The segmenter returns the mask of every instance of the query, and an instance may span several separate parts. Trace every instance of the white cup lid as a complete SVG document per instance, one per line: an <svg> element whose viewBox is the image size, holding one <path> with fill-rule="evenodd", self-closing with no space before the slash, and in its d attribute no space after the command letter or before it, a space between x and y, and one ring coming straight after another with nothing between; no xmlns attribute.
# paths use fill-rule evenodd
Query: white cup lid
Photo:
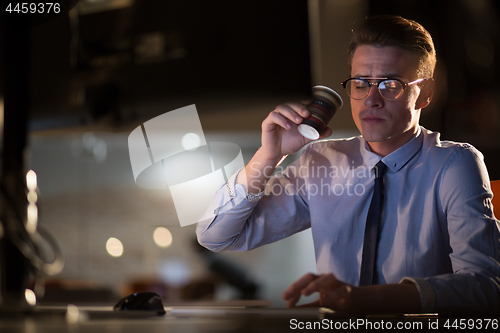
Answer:
<svg viewBox="0 0 500 333"><path fill-rule="evenodd" d="M301 135L311 140L317 140L320 136L319 132L316 129L309 125L305 124L301 124L298 126L298 130Z"/></svg>

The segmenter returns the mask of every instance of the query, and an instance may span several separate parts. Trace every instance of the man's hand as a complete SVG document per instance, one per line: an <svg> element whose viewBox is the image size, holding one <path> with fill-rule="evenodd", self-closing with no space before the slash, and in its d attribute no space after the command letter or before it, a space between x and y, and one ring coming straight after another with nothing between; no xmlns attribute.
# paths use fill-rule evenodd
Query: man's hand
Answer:
<svg viewBox="0 0 500 333"><path fill-rule="evenodd" d="M302 136L298 131L298 126L310 113L305 106L297 103L289 103L276 107L266 118L262 124L262 145L246 166L244 172L240 172L237 179L237 182L244 185L248 193L255 194L260 192L264 189L266 181L270 178L279 162L289 154L296 152L305 145L312 141ZM327 126L319 139L327 137L333 132Z"/></svg>
<svg viewBox="0 0 500 333"><path fill-rule="evenodd" d="M262 123L262 151L264 158L271 160L279 160L284 156L294 153L311 141L301 135L298 131L298 126L304 119L310 115L310 111L303 105L296 103L289 103L277 106ZM326 128L320 138L328 137L332 132L331 128Z"/></svg>
<svg viewBox="0 0 500 333"><path fill-rule="evenodd" d="M420 297L416 286L410 282L405 282L397 284L389 284L358 287L350 285L339 280L332 274L317 275L309 273L305 275L294 283L283 293L282 297L287 303L287 307L294 307L302 295L309 296L315 292L319 292L319 299L314 302L303 305L301 307L326 307L336 311L354 315L379 314L414 313L420 313Z"/></svg>
<svg viewBox="0 0 500 333"><path fill-rule="evenodd" d="M287 301L286 307L294 307L302 295L309 296L315 292L319 292L319 299L314 302L300 306L307 307L327 307L334 310L347 313L353 312L351 305L351 298L354 286L349 285L335 278L334 274L329 274L317 275L310 273L305 275L290 286L282 295L283 299Z"/></svg>

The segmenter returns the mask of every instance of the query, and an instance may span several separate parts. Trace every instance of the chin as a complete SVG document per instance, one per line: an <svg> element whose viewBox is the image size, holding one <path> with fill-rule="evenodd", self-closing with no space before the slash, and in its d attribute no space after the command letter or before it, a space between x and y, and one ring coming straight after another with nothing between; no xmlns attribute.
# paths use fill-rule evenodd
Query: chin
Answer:
<svg viewBox="0 0 500 333"><path fill-rule="evenodd" d="M382 134L383 133L371 133L366 131L361 133L363 138L368 142L383 142L387 140L388 140L388 138L387 136Z"/></svg>

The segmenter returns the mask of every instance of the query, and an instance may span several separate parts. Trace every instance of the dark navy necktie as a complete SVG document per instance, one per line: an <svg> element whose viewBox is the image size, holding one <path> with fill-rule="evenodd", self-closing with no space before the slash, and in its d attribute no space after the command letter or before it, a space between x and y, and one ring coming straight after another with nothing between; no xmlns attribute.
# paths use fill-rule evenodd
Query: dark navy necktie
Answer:
<svg viewBox="0 0 500 333"><path fill-rule="evenodd" d="M375 173L375 185L371 203L368 212L365 231L361 265L360 282L360 286L372 285L374 282L374 275L376 255L378 236L380 225L383 201L384 187L383 179L387 166L381 161L377 163L374 169Z"/></svg>

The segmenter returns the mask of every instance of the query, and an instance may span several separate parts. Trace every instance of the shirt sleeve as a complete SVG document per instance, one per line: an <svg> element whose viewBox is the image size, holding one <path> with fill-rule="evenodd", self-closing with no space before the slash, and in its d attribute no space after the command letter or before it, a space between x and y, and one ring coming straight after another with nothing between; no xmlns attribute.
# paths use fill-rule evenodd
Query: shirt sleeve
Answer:
<svg viewBox="0 0 500 333"><path fill-rule="evenodd" d="M286 170L282 173L275 174L267 183L265 191L255 195L248 194L243 185L236 183L237 173L230 178L216 193L210 206L197 225L196 231L199 243L212 251L234 250L239 251L246 251L285 238L310 227L310 218L307 203L294 189L297 184L304 181Z"/></svg>
<svg viewBox="0 0 500 333"><path fill-rule="evenodd" d="M420 313L430 313L435 312L434 307L435 309L435 294L431 284L426 279L420 278L414 278L406 277L401 280L400 284L401 283L409 282L416 285L419 294L421 309Z"/></svg>
<svg viewBox="0 0 500 333"><path fill-rule="evenodd" d="M464 145L454 152L443 167L443 171L438 187L440 204L447 218L447 225L451 250L450 258L454 274L445 274L433 277L425 278L432 288L434 295L429 295L428 288L425 296L422 291L427 284L421 281L414 281L419 287L420 295L426 310L431 310L446 315L465 315L469 316L480 315L498 315L500 311L500 224L493 214L491 200L492 196L488 174L484 164L482 154L470 145ZM430 305L430 299L434 304Z"/></svg>

